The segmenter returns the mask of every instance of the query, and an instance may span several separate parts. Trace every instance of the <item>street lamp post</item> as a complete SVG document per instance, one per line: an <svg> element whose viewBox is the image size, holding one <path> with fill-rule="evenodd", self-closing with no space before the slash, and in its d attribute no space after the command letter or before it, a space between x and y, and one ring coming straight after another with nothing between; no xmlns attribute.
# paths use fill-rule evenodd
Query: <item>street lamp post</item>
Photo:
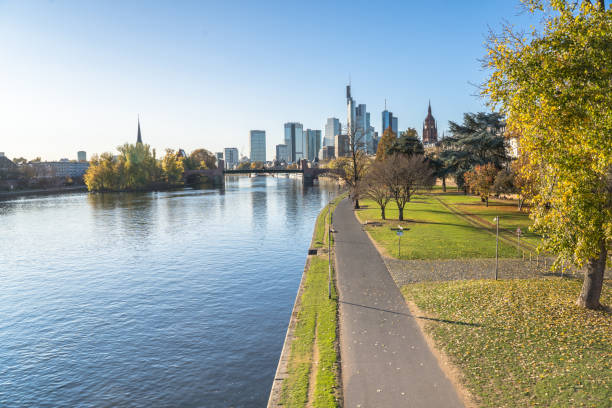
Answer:
<svg viewBox="0 0 612 408"><path fill-rule="evenodd" d="M495 280L499 279L498 278L498 258L499 238L499 216L496 216L494 220L495 222L496 220L496 255L495 274Z"/></svg>

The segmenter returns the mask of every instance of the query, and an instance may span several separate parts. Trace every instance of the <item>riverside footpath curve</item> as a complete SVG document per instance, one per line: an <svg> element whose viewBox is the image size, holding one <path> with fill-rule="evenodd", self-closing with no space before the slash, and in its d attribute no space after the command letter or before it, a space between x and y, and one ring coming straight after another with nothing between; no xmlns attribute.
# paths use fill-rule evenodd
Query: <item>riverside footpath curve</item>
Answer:
<svg viewBox="0 0 612 408"><path fill-rule="evenodd" d="M398 407L402 406L419 407L464 407L450 381L444 374L409 310L402 295L390 275L381 257L355 217L350 200L344 199L337 207L334 213L333 223L335 232L337 286L339 294L339 314L341 363L344 403L346 408Z"/></svg>

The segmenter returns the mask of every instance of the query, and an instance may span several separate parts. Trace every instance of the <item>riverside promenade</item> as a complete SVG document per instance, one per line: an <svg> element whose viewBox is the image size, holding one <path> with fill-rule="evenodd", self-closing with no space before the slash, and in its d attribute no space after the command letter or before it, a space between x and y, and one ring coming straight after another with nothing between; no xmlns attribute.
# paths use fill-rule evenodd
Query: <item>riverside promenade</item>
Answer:
<svg viewBox="0 0 612 408"><path fill-rule="evenodd" d="M339 302L340 343L344 406L348 408L397 407L464 407L453 386L443 372L428 345L377 250L371 242L354 215L351 201L345 199L336 208L333 220L335 235L336 267Z"/></svg>

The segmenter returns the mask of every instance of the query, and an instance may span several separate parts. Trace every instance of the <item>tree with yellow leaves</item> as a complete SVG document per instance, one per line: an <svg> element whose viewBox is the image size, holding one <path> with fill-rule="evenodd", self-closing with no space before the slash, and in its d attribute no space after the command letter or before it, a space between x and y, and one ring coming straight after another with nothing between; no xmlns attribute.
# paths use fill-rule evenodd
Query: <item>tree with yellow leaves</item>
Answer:
<svg viewBox="0 0 612 408"><path fill-rule="evenodd" d="M543 13L543 26L541 31L534 30L528 37L515 32L511 27L506 27L502 34L490 36L485 64L493 72L483 87L483 94L489 97L493 107L499 107L506 116L508 126L521 135L521 149L530 161L524 168L537 178L539 189L533 197L534 228L544 235L544 248L560 254L560 261L571 261L578 266L587 265L583 287L576 304L593 309L599 308L605 268L612 237L612 9L605 10L605 1L599 0L594 6L590 1L579 2L564 0L523 0L531 12Z"/></svg>

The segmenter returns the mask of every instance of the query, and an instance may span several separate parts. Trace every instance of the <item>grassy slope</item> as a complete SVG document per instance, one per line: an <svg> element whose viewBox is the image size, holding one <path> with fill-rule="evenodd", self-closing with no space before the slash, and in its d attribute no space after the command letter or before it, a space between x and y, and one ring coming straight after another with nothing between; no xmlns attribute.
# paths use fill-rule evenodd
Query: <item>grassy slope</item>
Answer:
<svg viewBox="0 0 612 408"><path fill-rule="evenodd" d="M459 193L442 193L437 196L446 203L451 205L459 211L477 216L486 221L492 224L495 216L500 216L500 227L514 232L517 228L521 228L521 239L535 246L540 243L540 236L528 230L532 222L529 217L528 213L518 211L516 200L507 200L489 199L489 208L483 204L478 196L466 195Z"/></svg>
<svg viewBox="0 0 612 408"><path fill-rule="evenodd" d="M495 258L495 237L484 229L475 227L465 220L452 213L430 195L420 195L415 197L404 209L404 218L414 221L400 223L405 228L409 228L402 237L401 259L450 259L473 258ZM390 256L398 258L398 239L395 231L390 230L390 227L397 227L399 223L397 206L390 202L386 211L387 221L383 227L368 226L367 230L375 241L385 249ZM381 221L379 208L372 200L365 200L361 203L369 207L358 211L357 215L361 221L372 220ZM507 258L517 257L518 253L515 247L500 241L500 258Z"/></svg>
<svg viewBox="0 0 612 408"><path fill-rule="evenodd" d="M328 264L326 256L312 256L310 260L310 266L306 272L304 290L300 299L297 322L291 347L288 370L289 374L283 384L281 403L288 407L304 407L308 403L315 407L334 407L339 406L336 392L339 382L337 377L338 367L336 347L337 317L337 304L335 290L332 284L332 299L328 300ZM317 218L313 241L313 247L323 247L327 245L326 222L327 208L324 208ZM314 393L314 401L308 401L308 392L313 364L315 341L318 351L317 372L315 376ZM339 197L332 202L333 209L342 197Z"/></svg>
<svg viewBox="0 0 612 408"><path fill-rule="evenodd" d="M442 320L428 322L426 327L438 344L464 373L466 383L483 407L515 407L538 406L575 407L609 407L612 403L612 315L608 312L586 310L575 306L573 302L580 290L581 282L573 279L549 278L543 279L497 281L471 281L412 284L401 289L408 299L413 299L420 309ZM601 299L604 304L611 304L610 290L612 285L608 280Z"/></svg>

